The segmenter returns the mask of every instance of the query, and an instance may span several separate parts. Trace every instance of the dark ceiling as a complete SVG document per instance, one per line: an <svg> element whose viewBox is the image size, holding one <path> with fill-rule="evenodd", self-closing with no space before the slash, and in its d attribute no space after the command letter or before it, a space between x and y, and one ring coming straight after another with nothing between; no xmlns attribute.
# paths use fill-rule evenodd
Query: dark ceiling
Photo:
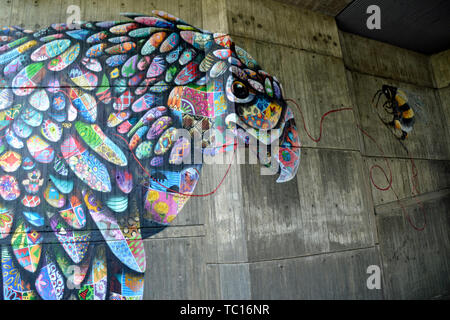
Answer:
<svg viewBox="0 0 450 320"><path fill-rule="evenodd" d="M450 0L356 0L351 3L336 16L337 23L339 28L344 31L391 44L400 47L426 54L431 54L450 49ZM369 5L378 5L381 10L381 30L369 30L365 24L370 14L365 13Z"/></svg>

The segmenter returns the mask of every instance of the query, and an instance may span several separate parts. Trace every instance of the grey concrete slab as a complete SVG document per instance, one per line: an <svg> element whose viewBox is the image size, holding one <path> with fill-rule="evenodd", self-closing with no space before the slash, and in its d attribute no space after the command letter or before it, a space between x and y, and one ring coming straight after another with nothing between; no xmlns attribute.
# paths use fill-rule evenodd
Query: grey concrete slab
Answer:
<svg viewBox="0 0 450 320"><path fill-rule="evenodd" d="M368 187L361 156L358 152L309 149L303 149L303 167L297 176L301 212L305 223L302 227L306 236L306 242L307 252L323 251L330 251L369 246L376 242L376 236L374 232L372 201Z"/></svg>
<svg viewBox="0 0 450 320"><path fill-rule="evenodd" d="M431 56L430 61L435 82L435 88L442 88L450 86L450 49L445 51L444 51Z"/></svg>
<svg viewBox="0 0 450 320"><path fill-rule="evenodd" d="M200 237L205 236L207 231L204 225L179 226L170 225L160 232L151 237L155 239L172 238L176 238L195 237Z"/></svg>
<svg viewBox="0 0 450 320"><path fill-rule="evenodd" d="M207 240L208 246L205 252L208 256L208 262L222 263L223 262L240 262L247 261L247 250L242 198L242 186L243 184L240 171L242 166L233 163L228 174L222 185L210 198L212 202L210 209L205 209L209 216L207 221L208 227ZM204 179L210 183L211 188L208 190L214 190L219 184L221 180L225 175L228 168L227 164L217 165L205 165L202 174ZM229 158L233 155L229 153Z"/></svg>
<svg viewBox="0 0 450 320"><path fill-rule="evenodd" d="M428 56L384 43L378 41L339 31L340 40L344 59L345 66L351 70L363 73L377 76L427 87L433 87L433 78L431 73Z"/></svg>
<svg viewBox="0 0 450 320"><path fill-rule="evenodd" d="M3 17L0 15L1 23L6 25L13 24L21 24L27 28L38 29L57 22L65 22L68 16L66 11L69 5L76 5L80 7L81 11L81 19L87 21L91 20L95 21L108 20L112 19L116 20L127 19L120 16L120 13L130 11L151 14L151 11L155 9L166 11L188 22L201 27L203 18L202 9L202 0L174 0L170 1L160 0L154 0L150 2L145 0L100 0L96 1L88 0L50 0L28 1L11 0L1 2L2 14L9 14ZM13 17L12 21L9 17Z"/></svg>
<svg viewBox="0 0 450 320"><path fill-rule="evenodd" d="M148 239L144 241L147 259L147 269L145 275L144 299L198 299L207 297L206 282L206 268L204 251L205 245L204 237L188 237L190 238L166 239Z"/></svg>
<svg viewBox="0 0 450 320"><path fill-rule="evenodd" d="M244 300L252 298L251 293L250 277L249 264L220 264L219 266L221 289L221 298L226 300L233 299Z"/></svg>
<svg viewBox="0 0 450 320"><path fill-rule="evenodd" d="M414 160L417 172L417 183L414 177L412 163L410 159L401 159L391 158L387 159L389 167L388 166L383 158L379 158L365 157L366 174L369 175L372 167L377 165L383 168L389 179L389 168L390 166L392 174L392 190L378 190L374 184L370 183L374 204L378 205L391 202L397 200L396 193L400 199L411 197L418 194L427 193L444 189L450 187L450 161L424 160ZM377 168L373 168L372 172L373 182L381 188L387 188L388 182L382 171ZM417 191L413 188L417 184Z"/></svg>
<svg viewBox="0 0 450 320"><path fill-rule="evenodd" d="M207 291L208 292L207 299L218 299L223 300L238 299L247 300L252 298L251 292L249 264L245 263L236 263L230 264L222 263L218 264L214 263L209 263L206 265Z"/></svg>
<svg viewBox="0 0 450 320"><path fill-rule="evenodd" d="M245 1L233 0L227 0L227 12L229 28L231 35L244 37L292 47L332 56L342 57L339 41L338 31L333 17L311 12L291 5L286 5L270 0L249 0Z"/></svg>
<svg viewBox="0 0 450 320"><path fill-rule="evenodd" d="M448 195L441 198L423 202L424 210L422 211L418 205L414 203L405 208L413 223L420 227L423 225L423 214L426 214L426 228L422 231L415 231L408 222L402 209L392 210L388 213L378 215L377 220L379 235L379 245L384 271L384 287L385 297L389 299L428 299L437 296L449 294L450 288L449 268L450 254L450 217L448 213L450 209L450 198Z"/></svg>
<svg viewBox="0 0 450 320"><path fill-rule="evenodd" d="M376 247L354 250L289 259L251 263L250 267L252 294L252 299L383 299L382 289L368 289L367 284L368 277L367 268L372 265L380 266L378 251Z"/></svg>
<svg viewBox="0 0 450 320"><path fill-rule="evenodd" d="M300 208L300 204L297 185L295 179L283 184L276 184L276 176L260 176L260 165L245 166L241 168L243 180L247 182L243 185L243 210L246 222L245 231L249 261L256 261L282 257L296 256L306 251L304 236L304 232L302 228L303 222L303 214Z"/></svg>
<svg viewBox="0 0 450 320"><path fill-rule="evenodd" d="M215 300L221 299L221 285L220 278L219 265L217 264L207 264L206 267L206 282L207 294L205 298Z"/></svg>
<svg viewBox="0 0 450 320"><path fill-rule="evenodd" d="M4 26L8 26L12 23L10 23L11 13L11 7L12 5L10 0L1 0L0 3L0 7L2 8L0 11L0 25Z"/></svg>
<svg viewBox="0 0 450 320"><path fill-rule="evenodd" d="M352 106L346 79L345 70L342 59L291 49L280 48L282 82L285 89L285 97L294 99L300 106L307 129L314 139L318 139L320 135L320 125L321 117L327 112L333 109L347 108ZM295 105L289 104L294 113L302 145L314 147L353 150L359 150L358 131L355 125L355 117L353 111L343 111L330 114L323 120L323 130L321 140L317 143L311 140L305 132L300 112Z"/></svg>
<svg viewBox="0 0 450 320"><path fill-rule="evenodd" d="M450 86L446 87L438 90L438 93L440 100L443 112L443 120L445 124L446 122L447 134L447 141L450 141Z"/></svg>
<svg viewBox="0 0 450 320"><path fill-rule="evenodd" d="M48 26L53 23L62 21L61 0L52 1L50 0L44 0L42 1L37 1L33 2L27 1L11 1L11 15L9 23L13 25L22 25L22 27L37 30ZM66 20L64 15L64 22Z"/></svg>
<svg viewBox="0 0 450 320"><path fill-rule="evenodd" d="M439 199L445 198L450 196L450 188L449 188L438 191L435 191L427 193L423 193L420 195L413 197L402 199L401 203L394 201L382 204L375 206L375 211L377 215L390 214L395 214L395 212L403 206L403 208L416 206L421 205L421 203L432 201Z"/></svg>
<svg viewBox="0 0 450 320"><path fill-rule="evenodd" d="M334 17L350 3L353 1L351 0L275 0L280 2L297 6L310 10L318 12L329 15Z"/></svg>
<svg viewBox="0 0 450 320"><path fill-rule="evenodd" d="M301 158L301 166L296 179L284 184L275 184L276 177L261 176L257 165L241 167L244 183L242 187L246 226L246 233L249 261L254 261L283 258L315 253L370 246L375 242L373 214L369 190L364 180L366 176L362 174L362 161L358 152L303 148Z"/></svg>
<svg viewBox="0 0 450 320"><path fill-rule="evenodd" d="M229 33L228 21L226 13L227 7L226 0L202 0L202 12L203 28L212 32L218 32L226 34Z"/></svg>

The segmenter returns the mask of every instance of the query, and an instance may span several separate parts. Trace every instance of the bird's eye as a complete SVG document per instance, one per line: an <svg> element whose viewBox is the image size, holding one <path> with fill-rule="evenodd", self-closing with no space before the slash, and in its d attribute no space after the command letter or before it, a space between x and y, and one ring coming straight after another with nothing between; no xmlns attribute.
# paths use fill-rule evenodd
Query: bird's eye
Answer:
<svg viewBox="0 0 450 320"><path fill-rule="evenodd" d="M239 81L234 81L232 85L232 91L236 98L243 99L247 98L249 91L245 84Z"/></svg>
<svg viewBox="0 0 450 320"><path fill-rule="evenodd" d="M243 82L238 80L231 74L228 78L226 85L226 93L227 97L231 102L242 103L247 103L253 100L255 96L255 91L250 88Z"/></svg>

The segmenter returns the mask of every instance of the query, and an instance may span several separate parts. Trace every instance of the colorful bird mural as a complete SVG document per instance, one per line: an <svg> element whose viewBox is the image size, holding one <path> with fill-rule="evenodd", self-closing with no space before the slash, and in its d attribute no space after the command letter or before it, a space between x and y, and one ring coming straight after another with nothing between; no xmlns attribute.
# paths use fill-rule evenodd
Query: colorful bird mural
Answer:
<svg viewBox="0 0 450 320"><path fill-rule="evenodd" d="M0 28L0 212L1 297L6 300L59 299L97 300L110 299L143 299L144 275L147 266L143 240L162 230L173 221L193 193L200 176L202 164L186 160L196 153L212 156L234 150L239 141L248 146L252 137L258 142L258 149L274 158L278 167L278 182L285 182L295 177L300 161L300 143L292 111L287 107L280 82L262 69L254 58L233 42L229 35L203 31L165 12L154 10L152 16L125 13L127 21L82 22L79 28L73 29L65 24L54 24L37 32L16 27ZM199 145L192 142L195 135L201 136ZM280 145L267 152L275 141ZM223 134L228 129L233 136ZM215 134L204 135L209 130Z"/></svg>

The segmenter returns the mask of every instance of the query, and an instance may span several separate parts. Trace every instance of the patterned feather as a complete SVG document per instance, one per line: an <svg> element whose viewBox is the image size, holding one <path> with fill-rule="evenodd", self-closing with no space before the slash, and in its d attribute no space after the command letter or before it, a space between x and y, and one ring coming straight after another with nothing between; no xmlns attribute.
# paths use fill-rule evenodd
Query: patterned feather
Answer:
<svg viewBox="0 0 450 320"><path fill-rule="evenodd" d="M142 299L146 264L143 239L165 228L175 219L193 192L200 177L201 164L191 164L186 160L197 151L210 154L232 150L238 138L249 144L249 136L257 138L263 148L281 137L280 147L275 150L275 158L279 164L279 183L295 177L300 157L299 141L292 113L284 101L280 83L260 68L258 64L246 51L234 44L229 36L203 31L165 12L153 11L154 16L124 14L133 21L84 22L79 29L71 30L66 24L54 24L47 28L34 32L15 27L5 27L0 30L0 229L2 299ZM194 145L192 137L210 129L233 131L233 138L221 139L219 134L200 140L200 146ZM268 137L271 129L277 132L277 136Z"/></svg>

